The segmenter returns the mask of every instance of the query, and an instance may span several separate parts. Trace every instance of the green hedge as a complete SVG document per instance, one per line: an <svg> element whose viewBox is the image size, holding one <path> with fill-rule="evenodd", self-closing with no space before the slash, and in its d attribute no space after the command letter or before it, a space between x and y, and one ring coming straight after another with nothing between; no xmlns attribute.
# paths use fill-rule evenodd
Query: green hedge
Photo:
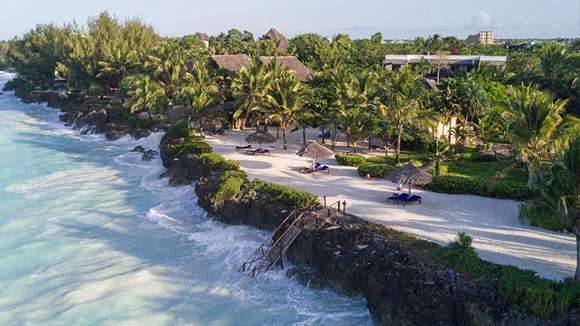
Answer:
<svg viewBox="0 0 580 326"><path fill-rule="evenodd" d="M485 196L487 193L487 185L483 180L465 177L455 176L439 176L433 178L433 181L425 186L425 189L436 192L456 194L471 194Z"/></svg>
<svg viewBox="0 0 580 326"><path fill-rule="evenodd" d="M260 180L254 180L251 185L251 188L258 193L264 193L272 196L273 201L293 207L304 208L312 206L319 202L318 197L308 192L296 190L289 187Z"/></svg>
<svg viewBox="0 0 580 326"><path fill-rule="evenodd" d="M203 137L195 135L188 135L183 143L177 144L172 146L173 153L179 156L191 154L198 155L209 153L212 153L213 151L209 145L205 142Z"/></svg>
<svg viewBox="0 0 580 326"><path fill-rule="evenodd" d="M364 177L369 176L375 178L387 178L393 169L393 165L383 164L368 163L364 163L359 165L357 169L359 176Z"/></svg>
<svg viewBox="0 0 580 326"><path fill-rule="evenodd" d="M458 194L470 194L503 199L526 200L534 198L537 194L536 190L519 183L508 181L499 182L491 185L484 179L455 176L440 176L434 178L432 182L426 185L425 189L435 192Z"/></svg>
<svg viewBox="0 0 580 326"><path fill-rule="evenodd" d="M471 246L472 239L464 234L459 234L459 239L443 249L443 257L445 265L458 271L466 273L476 280L487 284L491 283L496 286L502 298L523 313L532 314L543 319L549 319L565 313L580 306L580 282L570 279L560 282L544 279L537 276L535 272L527 270L523 270L513 266L498 265L481 260Z"/></svg>
<svg viewBox="0 0 580 326"><path fill-rule="evenodd" d="M337 154L335 157L338 164L345 166L348 166L357 167L361 164L365 163L366 162L366 158L360 155L356 154Z"/></svg>
<svg viewBox="0 0 580 326"><path fill-rule="evenodd" d="M199 158L202 163L208 170L213 171L239 170L240 166L239 162L225 159L224 157L216 153L204 153L199 155Z"/></svg>
<svg viewBox="0 0 580 326"><path fill-rule="evenodd" d="M225 175L220 179L221 183L218 189L212 196L214 202L220 203L227 199L231 199L236 197L236 196L240 195L243 185L247 182L246 178L235 175L231 175L225 176Z"/></svg>

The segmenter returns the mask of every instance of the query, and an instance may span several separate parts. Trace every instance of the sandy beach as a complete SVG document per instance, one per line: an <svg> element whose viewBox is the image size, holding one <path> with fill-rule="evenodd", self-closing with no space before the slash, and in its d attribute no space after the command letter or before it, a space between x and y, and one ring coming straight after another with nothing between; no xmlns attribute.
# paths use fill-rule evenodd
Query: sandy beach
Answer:
<svg viewBox="0 0 580 326"><path fill-rule="evenodd" d="M474 238L473 245L483 259L501 264L512 265L536 271L541 276L552 279L561 279L573 276L576 259L576 243L573 235L553 232L520 224L517 217L519 203L511 200L504 200L468 195L441 194L420 190L413 190L423 198L423 204L404 207L387 203L386 198L396 191L396 185L386 180L378 179L364 179L358 176L356 168L337 165L334 159L322 161L331 167L331 174L306 175L299 172L300 168L311 164L308 159L297 157L296 152L301 146L302 131L290 132L288 150L284 152L281 140L276 143L263 146L271 150L271 156L254 156L235 150L235 145L246 145L244 137L255 130L244 131L227 131L225 135L215 136L207 136L207 141L215 151L230 159L239 161L250 178L257 178L286 185L322 196L326 196L329 204L339 200L347 202L347 211L373 222L380 223L398 230L414 234L422 238L446 245L456 238L458 232L464 232ZM319 132L315 130L308 130L308 139L315 140Z"/></svg>

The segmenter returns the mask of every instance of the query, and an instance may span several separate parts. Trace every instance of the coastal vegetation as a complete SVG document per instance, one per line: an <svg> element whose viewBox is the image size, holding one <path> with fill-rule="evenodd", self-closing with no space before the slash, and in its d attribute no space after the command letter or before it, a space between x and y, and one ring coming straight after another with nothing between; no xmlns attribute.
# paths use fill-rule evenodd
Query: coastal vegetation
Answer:
<svg viewBox="0 0 580 326"><path fill-rule="evenodd" d="M328 142L335 150L340 134L345 136L348 149L355 153L335 156L339 164L357 167L360 177L385 178L396 166L410 161L431 171L437 176L425 188L437 192L470 194L523 201L520 212L521 219L541 227L574 232L580 241L580 82L580 55L576 46L548 42L526 50L512 51L498 45L484 46L467 45L455 38L436 35L406 43L384 43L379 33L368 39L352 40L346 35L337 35L329 40L315 34L298 35L290 40L287 48L279 48L271 39L255 39L251 32L234 30L209 38L207 47L199 34L172 39L157 35L152 27L136 19L121 21L106 12L89 20L86 27L70 24L62 26L40 25L20 38L0 45L0 65L17 71L17 77L7 84L7 89L28 92L56 92L77 103L88 113L103 108L106 122L121 122L143 129L159 126L168 130L167 137L176 142L170 145L171 156L181 160L193 160L217 182L211 198L216 206L235 199L262 197L284 207L309 207L319 202L315 195L259 180L250 181L237 163L216 154L204 140L203 132L207 124L252 126L261 131L280 127L285 150L287 130L292 127L322 129L322 142ZM476 281L494 285L502 297L522 311L545 319L580 307L580 291L577 281L554 282L539 278L533 272L487 263L477 257L467 236L462 235L448 249L433 245L431 258L470 276ZM508 65L505 70L483 65L469 72L445 75L445 67L422 64L388 72L380 63L388 53L499 54L508 55ZM251 57L293 55L315 72L304 82L274 58L268 63L253 59L233 75L207 65L210 55L223 54L246 54ZM362 143L372 152L374 139L385 152L378 155L358 155ZM169 117L180 109L186 112L170 126ZM444 134L434 137L432 130L443 125ZM436 88L427 81L437 78ZM580 281L580 265L574 278Z"/></svg>

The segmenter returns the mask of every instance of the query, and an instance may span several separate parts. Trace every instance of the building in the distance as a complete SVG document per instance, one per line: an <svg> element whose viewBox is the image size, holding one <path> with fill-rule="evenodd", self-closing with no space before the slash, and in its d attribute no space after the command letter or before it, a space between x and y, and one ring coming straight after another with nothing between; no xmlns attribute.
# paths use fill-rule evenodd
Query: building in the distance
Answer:
<svg viewBox="0 0 580 326"><path fill-rule="evenodd" d="M481 64L486 64L492 66L505 67L507 60L507 56L489 56L467 55L418 55L412 54L408 55L390 54L385 56L383 63L387 69L394 70L398 69L402 66L409 65L414 65L425 62L435 66L447 69L451 72L458 71L469 71L477 67Z"/></svg>
<svg viewBox="0 0 580 326"><path fill-rule="evenodd" d="M493 31L481 31L477 33L469 35L465 41L468 44L483 44L485 45L490 44L494 44L496 43L496 39L495 35Z"/></svg>

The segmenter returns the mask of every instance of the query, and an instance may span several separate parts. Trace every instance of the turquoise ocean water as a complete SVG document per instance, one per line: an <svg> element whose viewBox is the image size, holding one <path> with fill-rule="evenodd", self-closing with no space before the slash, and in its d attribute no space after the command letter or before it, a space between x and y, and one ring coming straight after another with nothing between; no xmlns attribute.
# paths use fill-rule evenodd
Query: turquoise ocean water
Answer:
<svg viewBox="0 0 580 326"><path fill-rule="evenodd" d="M160 161L142 162L139 155L127 152L137 145L156 149L162 135L158 134L139 140L126 138L110 143L101 136L92 135L84 136L58 123L58 112L43 105L22 103L8 91L0 97L0 325L370 325L370 319L364 300L343 297L326 290L308 289L286 278L283 271L277 271L257 280L237 273L237 267L269 234L244 226L229 226L208 220L205 214L197 205L192 187L169 188L166 180L157 177L163 170ZM13 76L0 72L0 87Z"/></svg>

